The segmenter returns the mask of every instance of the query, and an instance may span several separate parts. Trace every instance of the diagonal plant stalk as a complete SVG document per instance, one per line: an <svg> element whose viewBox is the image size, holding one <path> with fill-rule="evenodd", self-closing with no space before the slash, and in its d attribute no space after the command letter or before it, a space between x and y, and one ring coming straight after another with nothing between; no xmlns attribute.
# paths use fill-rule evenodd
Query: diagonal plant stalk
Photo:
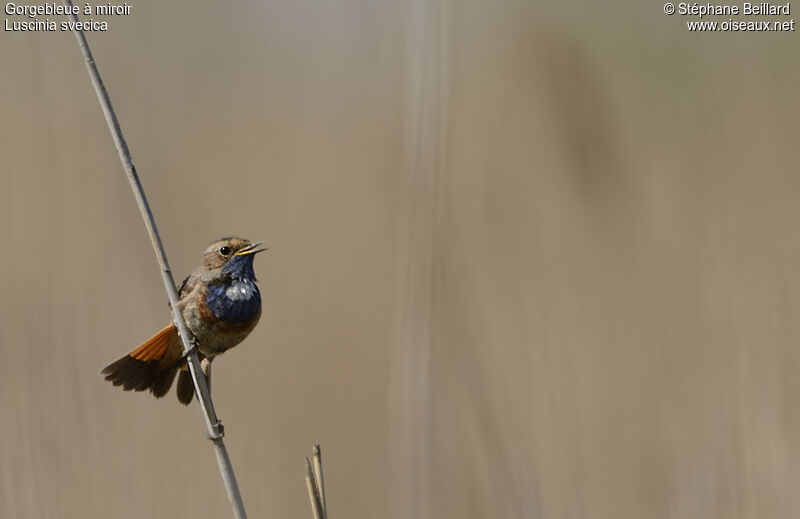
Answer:
<svg viewBox="0 0 800 519"><path fill-rule="evenodd" d="M314 519L328 519L327 506L325 495L324 479L322 468L321 452L319 444L315 444L313 448L313 464L307 457L305 463L305 476Z"/></svg>
<svg viewBox="0 0 800 519"><path fill-rule="evenodd" d="M155 221L146 198L117 118L82 29L75 28L74 32L85 61L87 69L120 158L124 170L129 181L145 224L159 264L162 278L169 300L173 315L173 320L179 332L188 359L188 363L198 401L203 412L209 438L213 444L219 468L236 519L246 519L246 513L230 459L223 441L224 429L215 412L208 388L206 379L202 371L196 350L192 349L191 334L188 330L178 306L178 296L174 280ZM62 0L65 6L72 8L72 0ZM72 22L79 22L76 15L70 13L69 17Z"/></svg>

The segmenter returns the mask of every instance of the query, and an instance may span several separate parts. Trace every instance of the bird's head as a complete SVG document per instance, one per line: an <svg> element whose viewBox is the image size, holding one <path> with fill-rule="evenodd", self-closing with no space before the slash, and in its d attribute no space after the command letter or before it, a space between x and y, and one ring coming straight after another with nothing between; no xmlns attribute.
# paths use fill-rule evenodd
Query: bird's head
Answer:
<svg viewBox="0 0 800 519"><path fill-rule="evenodd" d="M255 279L253 268L254 255L268 249L259 247L263 242L252 242L248 240L234 237L226 237L212 243L204 250L203 263L204 267L212 272L218 270L223 274L238 279L246 278Z"/></svg>

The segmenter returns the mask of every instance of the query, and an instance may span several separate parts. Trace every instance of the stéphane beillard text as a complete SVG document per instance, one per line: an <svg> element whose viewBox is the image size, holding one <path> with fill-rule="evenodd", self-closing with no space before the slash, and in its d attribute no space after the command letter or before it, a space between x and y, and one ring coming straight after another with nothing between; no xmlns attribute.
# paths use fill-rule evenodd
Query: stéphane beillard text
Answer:
<svg viewBox="0 0 800 519"><path fill-rule="evenodd" d="M682 3L678 4L678 14L683 15L702 17L707 16L753 15L760 16L769 15L773 16L778 15L789 15L791 8L790 2L784 5L765 3L754 3L744 2L740 8L738 5L727 5L707 3Z"/></svg>

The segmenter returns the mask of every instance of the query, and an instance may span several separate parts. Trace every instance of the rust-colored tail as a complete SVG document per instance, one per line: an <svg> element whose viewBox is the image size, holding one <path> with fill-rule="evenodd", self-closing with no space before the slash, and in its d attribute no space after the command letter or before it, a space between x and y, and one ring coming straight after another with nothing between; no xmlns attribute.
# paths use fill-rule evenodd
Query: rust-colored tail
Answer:
<svg viewBox="0 0 800 519"><path fill-rule="evenodd" d="M170 324L143 344L128 354L103 368L100 374L105 376L105 380L111 381L115 386L121 386L125 390L143 391L149 389L152 394L159 398L165 395L169 390L179 369L182 349L180 339L174 325Z"/></svg>

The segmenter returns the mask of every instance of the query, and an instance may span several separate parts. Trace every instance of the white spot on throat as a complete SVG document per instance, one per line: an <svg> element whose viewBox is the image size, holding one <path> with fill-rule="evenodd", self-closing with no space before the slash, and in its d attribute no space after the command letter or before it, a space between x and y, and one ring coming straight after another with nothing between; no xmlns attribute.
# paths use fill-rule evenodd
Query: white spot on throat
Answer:
<svg viewBox="0 0 800 519"><path fill-rule="evenodd" d="M256 287L254 282L250 279L247 278L242 280L234 280L232 284L226 289L226 297L234 301L250 300L256 293Z"/></svg>

